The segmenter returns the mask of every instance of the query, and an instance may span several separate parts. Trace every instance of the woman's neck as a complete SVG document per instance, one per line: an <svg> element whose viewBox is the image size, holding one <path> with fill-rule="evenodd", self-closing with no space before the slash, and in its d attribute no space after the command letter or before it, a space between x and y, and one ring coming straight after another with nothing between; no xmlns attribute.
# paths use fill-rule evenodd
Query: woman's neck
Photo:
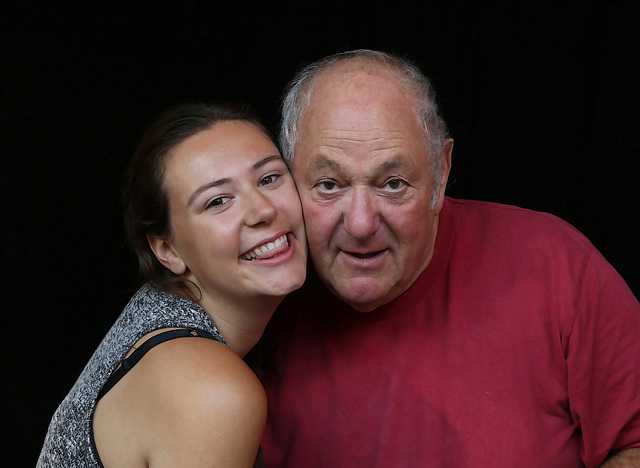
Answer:
<svg viewBox="0 0 640 468"><path fill-rule="evenodd" d="M191 281L187 281L183 287L173 288L171 292L197 303L210 315L218 330L233 351L242 359L253 348L260 339L275 310L285 297L265 296L246 297L240 299L210 295Z"/></svg>
<svg viewBox="0 0 640 468"><path fill-rule="evenodd" d="M222 336L236 354L242 358L253 348L260 339L268 323L277 307L282 301L284 297L265 297L252 300L246 300L241 303L224 303L218 300L211 300L211 298L203 297L199 304L208 312Z"/></svg>

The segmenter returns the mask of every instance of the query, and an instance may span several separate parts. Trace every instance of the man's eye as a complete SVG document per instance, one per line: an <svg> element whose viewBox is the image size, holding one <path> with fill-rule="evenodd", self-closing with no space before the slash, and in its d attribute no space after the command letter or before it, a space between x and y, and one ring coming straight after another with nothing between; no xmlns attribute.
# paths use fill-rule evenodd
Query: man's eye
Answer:
<svg viewBox="0 0 640 468"><path fill-rule="evenodd" d="M400 189L403 185L404 183L405 182L400 179L391 179L385 184L389 189L396 190Z"/></svg>
<svg viewBox="0 0 640 468"><path fill-rule="evenodd" d="M319 184L322 189L328 191L330 191L336 188L336 183L332 181L324 181Z"/></svg>
<svg viewBox="0 0 640 468"><path fill-rule="evenodd" d="M259 186L263 186L272 184L273 183L278 179L279 175L275 174L271 174L264 177L260 180Z"/></svg>

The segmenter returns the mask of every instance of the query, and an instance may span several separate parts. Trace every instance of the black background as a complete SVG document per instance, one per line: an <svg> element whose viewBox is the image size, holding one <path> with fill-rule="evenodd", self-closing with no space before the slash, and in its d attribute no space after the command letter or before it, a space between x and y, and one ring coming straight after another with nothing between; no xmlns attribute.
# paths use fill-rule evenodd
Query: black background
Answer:
<svg viewBox="0 0 640 468"><path fill-rule="evenodd" d="M318 2L181 2L122 2L71 6L35 1L0 5L0 97L3 301L1 391L4 452L20 457L19 467L34 465L50 416L135 288L134 266L124 246L119 200L122 169L148 122L169 105L185 99L230 100L253 104L275 127L281 90L301 65L337 51L363 47L392 51L412 58L433 80L444 116L456 141L448 195L507 203L556 214L583 231L619 271L638 297L640 290L638 226L640 173L639 15L638 2L559 2L553 6L538 2L386 2L363 4Z"/></svg>

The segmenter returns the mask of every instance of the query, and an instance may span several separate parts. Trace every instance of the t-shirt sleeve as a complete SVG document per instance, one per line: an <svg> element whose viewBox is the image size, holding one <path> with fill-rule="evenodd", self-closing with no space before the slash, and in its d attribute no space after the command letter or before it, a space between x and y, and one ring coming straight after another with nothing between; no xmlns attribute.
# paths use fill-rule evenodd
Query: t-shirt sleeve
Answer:
<svg viewBox="0 0 640 468"><path fill-rule="evenodd" d="M581 456L588 467L598 467L609 453L640 446L640 305L622 278L594 247L585 259L575 302L575 316L567 351L569 402L572 414L578 430L582 432Z"/></svg>

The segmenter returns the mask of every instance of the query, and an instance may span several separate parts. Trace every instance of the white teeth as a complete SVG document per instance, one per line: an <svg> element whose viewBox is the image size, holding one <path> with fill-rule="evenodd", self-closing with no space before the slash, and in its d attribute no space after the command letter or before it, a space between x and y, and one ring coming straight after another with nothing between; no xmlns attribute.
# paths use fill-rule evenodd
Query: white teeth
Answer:
<svg viewBox="0 0 640 468"><path fill-rule="evenodd" d="M257 257L266 253L279 247L286 242L286 234L279 238L274 241L258 247L248 252L242 256L243 259L248 260L256 259Z"/></svg>

